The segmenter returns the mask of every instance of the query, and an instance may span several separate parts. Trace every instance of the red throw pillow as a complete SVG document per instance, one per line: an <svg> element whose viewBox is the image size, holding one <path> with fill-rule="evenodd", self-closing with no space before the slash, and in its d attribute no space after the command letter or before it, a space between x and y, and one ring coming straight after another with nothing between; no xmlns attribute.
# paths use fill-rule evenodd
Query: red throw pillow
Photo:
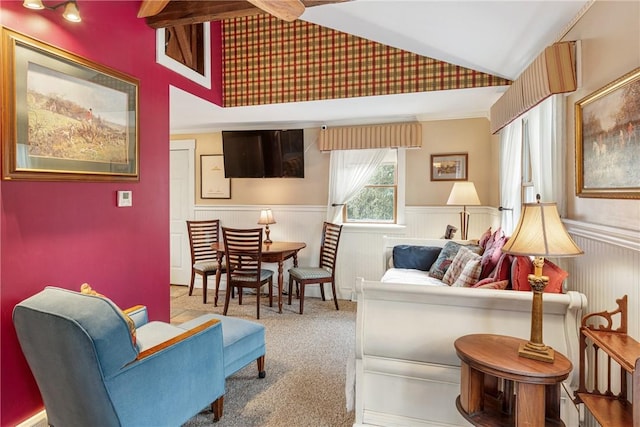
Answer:
<svg viewBox="0 0 640 427"><path fill-rule="evenodd" d="M482 235L479 240L479 243L478 243L481 248L486 249L487 244L492 235L491 228L490 226Z"/></svg>
<svg viewBox="0 0 640 427"><path fill-rule="evenodd" d="M498 263L502 255L502 248L505 244L507 240L507 237L503 235L503 236L495 238L491 245L487 245L482 255L481 264L481 268L480 279L483 279L490 276L490 275L494 270Z"/></svg>
<svg viewBox="0 0 640 427"><path fill-rule="evenodd" d="M483 289L491 289L502 290L506 289L508 285L508 281L507 280L503 280L501 281L497 281L490 283L479 285L474 286L474 288Z"/></svg>
<svg viewBox="0 0 640 427"><path fill-rule="evenodd" d="M515 256L512 265L511 278L513 290L528 291L532 290L528 281L528 275L533 273L533 263L529 257L521 256ZM549 277L549 281L544 290L545 293L562 293L562 284L568 275L568 273L550 261L545 259L542 274Z"/></svg>

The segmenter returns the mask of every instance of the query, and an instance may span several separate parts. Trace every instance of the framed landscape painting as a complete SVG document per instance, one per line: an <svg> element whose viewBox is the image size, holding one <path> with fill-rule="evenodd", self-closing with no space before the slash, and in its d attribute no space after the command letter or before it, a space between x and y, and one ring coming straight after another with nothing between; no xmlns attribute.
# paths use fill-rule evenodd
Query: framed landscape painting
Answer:
<svg viewBox="0 0 640 427"><path fill-rule="evenodd" d="M431 181L467 181L468 165L468 153L452 153L450 154L435 154L431 155Z"/></svg>
<svg viewBox="0 0 640 427"><path fill-rule="evenodd" d="M73 54L3 28L2 32L3 54L3 92L2 160L3 179L57 181L61 180L90 181L135 181L139 179L138 138L138 81L127 75L92 62Z"/></svg>
<svg viewBox="0 0 640 427"><path fill-rule="evenodd" d="M640 67L577 102L575 106L576 130L576 193L578 197L624 198L640 198L640 120Z"/></svg>

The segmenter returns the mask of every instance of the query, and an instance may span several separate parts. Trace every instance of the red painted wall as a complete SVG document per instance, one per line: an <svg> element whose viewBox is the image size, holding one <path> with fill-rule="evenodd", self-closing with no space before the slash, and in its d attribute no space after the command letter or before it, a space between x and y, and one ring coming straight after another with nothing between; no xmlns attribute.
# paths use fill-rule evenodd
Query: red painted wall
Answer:
<svg viewBox="0 0 640 427"><path fill-rule="evenodd" d="M43 409L39 392L20 350L11 319L12 310L16 303L50 285L77 290L85 281L123 307L145 303L153 320L169 320L169 83L212 102L221 104L220 51L213 52L214 90L207 90L155 63L155 32L136 16L140 1L101 1L79 0L79 6L83 21L77 25L62 19L61 11L31 11L22 7L22 1L3 1L0 5L0 22L7 27L133 76L139 79L139 125L140 181L135 183L25 182L0 181L0 228L0 426L13 426ZM116 208L116 191L133 190L133 208ZM219 46L220 32L218 25L212 27L213 46Z"/></svg>

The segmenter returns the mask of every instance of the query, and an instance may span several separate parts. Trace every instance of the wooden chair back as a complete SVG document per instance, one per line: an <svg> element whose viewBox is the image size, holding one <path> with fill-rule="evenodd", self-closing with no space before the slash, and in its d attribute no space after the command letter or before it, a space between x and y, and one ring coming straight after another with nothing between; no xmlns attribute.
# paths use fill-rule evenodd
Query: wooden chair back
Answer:
<svg viewBox="0 0 640 427"><path fill-rule="evenodd" d="M339 243L341 234L342 226L324 221L319 261L319 266L330 270L334 274Z"/></svg>
<svg viewBox="0 0 640 427"><path fill-rule="evenodd" d="M191 256L192 264L203 262L216 262L216 252L211 249L211 243L219 243L219 219L214 220L192 221L187 221L187 225L190 244Z"/></svg>
<svg viewBox="0 0 640 427"><path fill-rule="evenodd" d="M258 287L262 284L260 278L263 228L247 229L238 229L223 227L222 229L226 261L228 279L233 282L236 279L241 279L244 287Z"/></svg>

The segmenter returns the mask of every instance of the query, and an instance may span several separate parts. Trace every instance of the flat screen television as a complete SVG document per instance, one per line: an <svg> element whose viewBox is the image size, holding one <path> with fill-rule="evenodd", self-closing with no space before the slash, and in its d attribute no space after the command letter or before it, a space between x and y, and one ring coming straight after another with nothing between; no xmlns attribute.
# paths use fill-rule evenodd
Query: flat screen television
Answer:
<svg viewBox="0 0 640 427"><path fill-rule="evenodd" d="M303 129L294 129L291 130L226 131L222 131L225 177L230 178L262 178L281 177L304 178L304 156Z"/></svg>

